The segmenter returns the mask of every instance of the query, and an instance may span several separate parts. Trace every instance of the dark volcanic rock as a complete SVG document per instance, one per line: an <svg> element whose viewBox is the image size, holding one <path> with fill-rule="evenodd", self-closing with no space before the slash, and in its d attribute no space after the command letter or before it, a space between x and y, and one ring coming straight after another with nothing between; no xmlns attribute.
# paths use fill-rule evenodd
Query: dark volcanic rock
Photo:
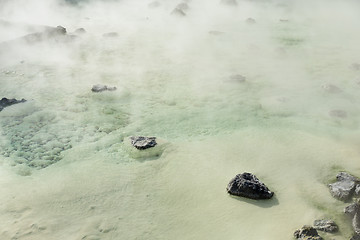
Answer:
<svg viewBox="0 0 360 240"><path fill-rule="evenodd" d="M355 202L349 205L350 206L345 207L344 212L346 214L352 217L360 210L360 206L358 202Z"/></svg>
<svg viewBox="0 0 360 240"><path fill-rule="evenodd" d="M134 136L130 138L131 140L131 144L136 148L140 150L142 150L153 147L157 145L156 141L156 137L148 137L138 136Z"/></svg>
<svg viewBox="0 0 360 240"><path fill-rule="evenodd" d="M320 231L331 232L336 232L338 231L338 227L336 223L334 221L330 220L326 220L322 219L324 220L315 220L314 223L314 228Z"/></svg>
<svg viewBox="0 0 360 240"><path fill-rule="evenodd" d="M97 92L110 91L114 91L118 88L114 87L109 87L106 85L96 84L98 85L94 85L91 90L93 92Z"/></svg>
<svg viewBox="0 0 360 240"><path fill-rule="evenodd" d="M332 195L336 198L340 200L345 201L349 200L353 195L355 190L356 185L359 183L359 179L345 172L341 172L337 174L336 179L337 177L337 182L333 183L334 184L329 184L330 191Z"/></svg>
<svg viewBox="0 0 360 240"><path fill-rule="evenodd" d="M255 199L270 199L273 195L274 193L269 190L256 176L250 173L246 173L236 175L229 183L227 187L227 191L229 194L248 198Z"/></svg>
<svg viewBox="0 0 360 240"><path fill-rule="evenodd" d="M352 237L350 240L360 240L360 234L357 234L353 236Z"/></svg>
<svg viewBox="0 0 360 240"><path fill-rule="evenodd" d="M316 229L310 226L303 226L301 229L297 230L294 232L294 236L296 239L311 240L320 240L324 239L322 237L318 235L318 233Z"/></svg>
<svg viewBox="0 0 360 240"><path fill-rule="evenodd" d="M26 102L26 100L24 99L18 100L14 99L2 98L0 101L0 111L1 111L6 107L16 104L24 102Z"/></svg>

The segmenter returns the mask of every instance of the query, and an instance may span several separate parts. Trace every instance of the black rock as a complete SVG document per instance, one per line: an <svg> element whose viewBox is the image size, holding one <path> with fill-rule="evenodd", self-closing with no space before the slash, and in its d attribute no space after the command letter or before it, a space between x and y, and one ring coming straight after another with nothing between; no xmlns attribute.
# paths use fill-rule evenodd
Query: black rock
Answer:
<svg viewBox="0 0 360 240"><path fill-rule="evenodd" d="M131 140L131 144L136 148L140 150L148 149L149 148L153 147L157 145L156 141L156 137L148 137L138 136L134 136L130 138Z"/></svg>
<svg viewBox="0 0 360 240"><path fill-rule="evenodd" d="M334 221L330 220L326 220L322 219L324 220L315 220L314 223L314 228L320 231L331 232L336 232L338 231L338 227L336 223Z"/></svg>
<svg viewBox="0 0 360 240"><path fill-rule="evenodd" d="M297 230L294 232L294 236L296 239L311 240L320 240L324 239L322 237L318 235L318 233L316 229L310 226L303 226L302 228Z"/></svg>
<svg viewBox="0 0 360 240"><path fill-rule="evenodd" d="M236 175L229 183L226 189L229 194L248 198L255 199L270 199L273 195L274 193L269 190L256 176L250 173L246 173Z"/></svg>
<svg viewBox="0 0 360 240"><path fill-rule="evenodd" d="M1 111L6 107L16 104L24 102L26 102L26 100L24 99L18 100L14 99L2 98L0 101L0 111Z"/></svg>
<svg viewBox="0 0 360 240"><path fill-rule="evenodd" d="M106 85L96 84L98 85L94 85L91 90L93 92L97 92L110 91L114 91L118 88L114 87L109 87Z"/></svg>
<svg viewBox="0 0 360 240"><path fill-rule="evenodd" d="M360 234L357 234L353 236L352 237L350 240L360 240Z"/></svg>
<svg viewBox="0 0 360 240"><path fill-rule="evenodd" d="M345 172L341 172L336 176L337 180L338 181L332 184L329 184L331 195L340 200L345 201L349 200L353 195L355 190L356 185L359 183L359 179Z"/></svg>

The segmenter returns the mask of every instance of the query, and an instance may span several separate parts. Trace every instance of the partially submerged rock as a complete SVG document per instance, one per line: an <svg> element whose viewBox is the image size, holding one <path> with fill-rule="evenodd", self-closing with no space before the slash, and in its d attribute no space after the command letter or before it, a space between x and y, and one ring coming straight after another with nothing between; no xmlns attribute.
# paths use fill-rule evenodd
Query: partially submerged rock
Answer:
<svg viewBox="0 0 360 240"><path fill-rule="evenodd" d="M343 118L341 119L347 118L347 112L343 110L335 109L333 111L332 109L329 113L329 116L336 118Z"/></svg>
<svg viewBox="0 0 360 240"><path fill-rule="evenodd" d="M81 35L86 33L86 30L83 28L80 28L76 29L74 33L78 35Z"/></svg>
<svg viewBox="0 0 360 240"><path fill-rule="evenodd" d="M235 75L232 75L229 77L229 81L232 82L242 83L246 81L246 77L242 75L238 74L233 74Z"/></svg>
<svg viewBox="0 0 360 240"><path fill-rule="evenodd" d="M256 22L256 20L252 18L247 18L246 21L246 23L251 24L255 24Z"/></svg>
<svg viewBox="0 0 360 240"><path fill-rule="evenodd" d="M356 234L353 236L352 237L350 240L360 240L360 234Z"/></svg>
<svg viewBox="0 0 360 240"><path fill-rule="evenodd" d="M338 231L338 227L336 223L334 221L330 220L327 220L324 219L320 220L315 220L313 225L316 230L328 232L336 232Z"/></svg>
<svg viewBox="0 0 360 240"><path fill-rule="evenodd" d="M349 200L353 195L355 190L356 185L359 184L359 179L345 172L341 172L335 177L337 178L337 182L330 184L329 185L330 191L333 197L334 197L340 200L345 201Z"/></svg>
<svg viewBox="0 0 360 240"><path fill-rule="evenodd" d="M119 36L120 35L116 32L107 32L109 33L104 33L102 36L106 38L114 38Z"/></svg>
<svg viewBox="0 0 360 240"><path fill-rule="evenodd" d="M188 4L183 2L183 3L178 4L176 7L176 8L181 10L185 12L189 9L189 8Z"/></svg>
<svg viewBox="0 0 360 240"><path fill-rule="evenodd" d="M309 240L320 240L324 239L320 236L319 235L316 229L310 226L303 226L302 228L297 230L294 232L294 236L296 239Z"/></svg>
<svg viewBox="0 0 360 240"><path fill-rule="evenodd" d="M130 137L127 137L124 141L124 148L131 158L142 160L155 159L161 156L166 147L168 143L164 140L160 138L156 137L134 136Z"/></svg>
<svg viewBox="0 0 360 240"><path fill-rule="evenodd" d="M342 92L342 90L338 87L334 85L330 84L326 84L322 85L322 87L325 91L329 93L333 93L333 94Z"/></svg>
<svg viewBox="0 0 360 240"><path fill-rule="evenodd" d="M246 173L236 175L229 183L226 189L229 194L244 197L258 200L259 199L270 199L273 195L274 193L269 190L266 185L259 180L256 176L250 173L244 172Z"/></svg>
<svg viewBox="0 0 360 240"><path fill-rule="evenodd" d="M171 15L183 17L186 16L185 12L183 10L176 7L171 13Z"/></svg>
<svg viewBox="0 0 360 240"><path fill-rule="evenodd" d="M91 90L93 92L97 92L110 91L114 91L118 88L114 87L108 87L107 85L97 84L98 85L94 85Z"/></svg>
<svg viewBox="0 0 360 240"><path fill-rule="evenodd" d="M0 111L1 111L6 107L16 104L26 102L26 100L24 99L18 100L14 99L2 98L0 101Z"/></svg>
<svg viewBox="0 0 360 240"><path fill-rule="evenodd" d="M344 213L347 215L352 219L352 226L356 234L359 235L360 233L360 207L359 200L356 200L355 202L346 207L345 206Z"/></svg>
<svg viewBox="0 0 360 240"><path fill-rule="evenodd" d="M45 30L46 31L33 33L20 38L19 40L25 41L27 43L32 44L44 41L51 40L59 42L63 41L62 42L74 39L76 37L75 36L67 34L66 28L65 28L61 26L57 26L56 28L50 27Z"/></svg>
<svg viewBox="0 0 360 240"><path fill-rule="evenodd" d="M131 144L136 148L140 150L142 150L153 147L157 145L156 138L157 137L148 137L138 136L134 136L130 138L131 140Z"/></svg>
<svg viewBox="0 0 360 240"><path fill-rule="evenodd" d="M358 63L353 63L351 66L352 69L355 70L360 70L360 64Z"/></svg>

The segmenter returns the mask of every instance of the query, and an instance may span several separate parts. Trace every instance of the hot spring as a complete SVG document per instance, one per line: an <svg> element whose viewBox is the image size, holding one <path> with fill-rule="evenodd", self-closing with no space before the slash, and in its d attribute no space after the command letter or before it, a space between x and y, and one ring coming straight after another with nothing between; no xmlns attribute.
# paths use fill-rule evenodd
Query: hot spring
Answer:
<svg viewBox="0 0 360 240"><path fill-rule="evenodd" d="M246 239L259 240L292 239L294 231L305 225L312 225L315 219L333 219L340 228L337 234L318 232L325 239L346 240L354 234L350 221L342 211L349 203L333 198L327 185L336 181L335 175L342 170L360 178L359 126L360 122L360 5L359 1L321 0L314 1L248 0L226 1L186 0L85 0L81 1L49 0L0 0L0 97L27 101L4 107L0 113L0 239L42 240L163 239ZM227 184L235 175L244 172L252 172L275 193L271 200L255 200L230 196L226 191ZM152 150L136 150L130 143L130 136L155 136L159 144ZM112 91L92 92L92 87L97 84L106 85Z"/></svg>

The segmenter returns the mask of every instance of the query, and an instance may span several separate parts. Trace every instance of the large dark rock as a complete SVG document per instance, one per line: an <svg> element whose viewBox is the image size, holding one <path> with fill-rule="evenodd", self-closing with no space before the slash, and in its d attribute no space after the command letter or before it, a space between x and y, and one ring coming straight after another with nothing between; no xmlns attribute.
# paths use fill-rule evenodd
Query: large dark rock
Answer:
<svg viewBox="0 0 360 240"><path fill-rule="evenodd" d="M341 172L336 176L337 180L338 181L332 184L329 184L331 195L340 200L345 201L349 200L353 195L355 190L356 185L359 184L359 179L345 172Z"/></svg>
<svg viewBox="0 0 360 240"><path fill-rule="evenodd" d="M157 137L148 137L138 136L134 136L130 138L131 140L131 144L136 148L140 150L148 149L149 148L153 147L157 145L156 138Z"/></svg>
<svg viewBox="0 0 360 240"><path fill-rule="evenodd" d="M269 190L266 185L259 180L256 176L250 173L246 173L236 175L229 183L226 190L229 194L248 198L255 199L270 199L273 195L274 193Z"/></svg>
<svg viewBox="0 0 360 240"><path fill-rule="evenodd" d="M318 235L318 233L316 229L310 226L303 226L302 228L297 230L294 232L294 236L296 239L309 240L320 240L324 239L322 237Z"/></svg>
<svg viewBox="0 0 360 240"><path fill-rule="evenodd" d="M110 91L114 91L118 88L114 87L108 87L107 85L97 84L98 85L94 85L91 90L93 92L97 92Z"/></svg>
<svg viewBox="0 0 360 240"><path fill-rule="evenodd" d="M357 234L353 236L352 237L350 240L360 240L360 234Z"/></svg>
<svg viewBox="0 0 360 240"><path fill-rule="evenodd" d="M322 219L323 220L315 220L314 223L314 227L316 230L328 232L336 232L338 231L338 227L336 223L334 221L330 220L326 220Z"/></svg>
<svg viewBox="0 0 360 240"><path fill-rule="evenodd" d="M24 99L18 100L14 99L2 98L0 101L0 111L1 111L6 107L16 104L24 102L26 102L26 100Z"/></svg>

